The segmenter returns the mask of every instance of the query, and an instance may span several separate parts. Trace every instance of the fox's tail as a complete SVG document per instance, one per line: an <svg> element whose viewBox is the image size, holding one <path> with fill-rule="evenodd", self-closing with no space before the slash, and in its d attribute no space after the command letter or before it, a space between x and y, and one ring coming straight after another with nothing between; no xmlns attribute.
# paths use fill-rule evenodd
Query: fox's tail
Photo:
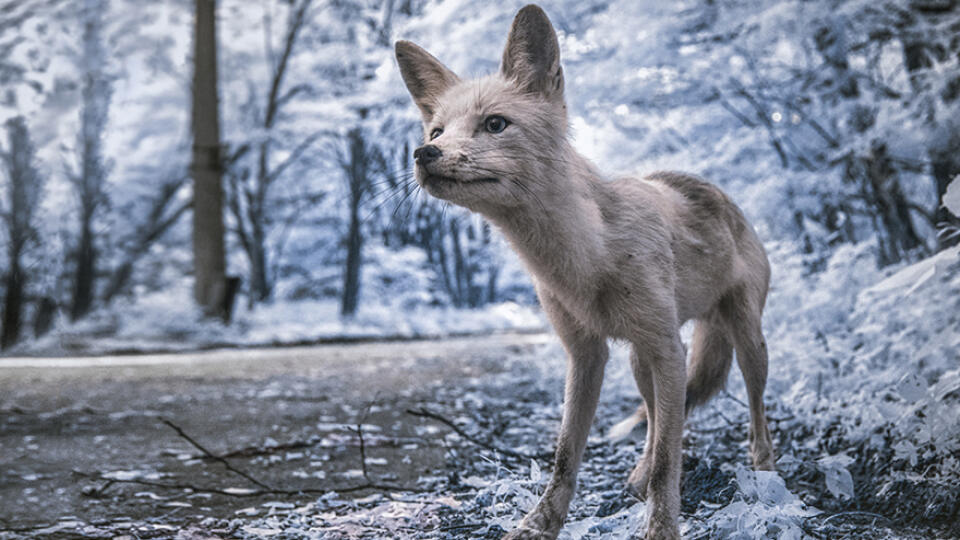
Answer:
<svg viewBox="0 0 960 540"><path fill-rule="evenodd" d="M730 369L733 356L733 349L721 326L716 321L700 320L695 324L690 363L687 369L688 375L686 390L685 415L688 415L695 408L705 403L723 387ZM627 436L637 425L647 422L646 404L641 404L633 414L611 427L607 435L608 440L618 440Z"/></svg>
<svg viewBox="0 0 960 540"><path fill-rule="evenodd" d="M646 407L642 403L632 415L622 420L610 428L607 434L607 439L613 441L621 439L625 437L638 425L647 421Z"/></svg>

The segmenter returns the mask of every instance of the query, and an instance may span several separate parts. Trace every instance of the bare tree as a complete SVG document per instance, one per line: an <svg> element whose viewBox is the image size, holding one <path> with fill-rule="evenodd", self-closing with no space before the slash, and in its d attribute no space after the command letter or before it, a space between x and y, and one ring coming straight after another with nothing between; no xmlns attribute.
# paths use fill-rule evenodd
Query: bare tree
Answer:
<svg viewBox="0 0 960 540"><path fill-rule="evenodd" d="M79 238L74 254L75 261L70 315L73 320L81 318L91 309L94 298L94 290L97 268L97 254L94 221L108 200L105 190L107 166L103 153L102 141L106 126L111 93L110 82L104 69L106 58L103 36L104 17L106 10L106 0L84 0L82 6L83 33L82 37L83 51L83 76L80 145L80 172L69 172L68 176L73 183L80 207Z"/></svg>
<svg viewBox="0 0 960 540"><path fill-rule="evenodd" d="M301 140L279 163L272 163L272 153L275 142L273 132L284 106L299 94L309 89L308 85L296 85L287 89L285 82L291 59L302 31L308 19L308 12L314 0L292 0L279 55L268 50L268 56L273 60L271 76L262 109L256 105L252 109L263 112L257 120L265 135L260 141L251 146L240 146L231 161L239 162L241 156L253 150L256 163L253 173L247 169L230 170L228 174L228 205L236 224L236 233L249 262L251 303L266 301L272 296L275 277L270 272L267 238L271 219L268 203L271 189L289 167L297 162L308 149L320 138L331 135L327 130L317 131ZM251 96L251 101L258 102L260 96Z"/></svg>
<svg viewBox="0 0 960 540"><path fill-rule="evenodd" d="M927 150L938 201L942 200L948 185L960 172L960 121L957 117L960 112L960 77L955 74L943 84L941 91L936 95L936 81L940 74L934 69L936 65L960 61L960 41L957 37L957 31L960 27L954 20L960 7L956 1L915 1L910 3L910 9L901 11L898 21L905 66L910 76L910 83L916 94L933 93L951 113L937 118L931 107L926 120L932 127L932 133L928 140ZM939 203L932 213L935 224L943 230L954 230L960 226L960 220ZM939 235L937 249L941 250L960 243L960 235ZM937 27L949 29L943 32L933 31Z"/></svg>
<svg viewBox="0 0 960 540"><path fill-rule="evenodd" d="M135 265L154 243L164 235L192 206L191 201L177 203L176 195L186 183L187 178L176 178L162 183L149 203L149 207L143 220L125 241L120 261L110 275L102 296L103 303L108 303L118 294L122 292L128 287Z"/></svg>
<svg viewBox="0 0 960 540"><path fill-rule="evenodd" d="M764 128L783 168L815 172L833 170L843 179L840 190L830 184L811 187L823 203L794 216L809 251L813 247L803 225L807 217L825 228L828 243L857 241L853 219L864 219L874 229L879 248L878 259L884 265L927 253L928 241L914 219L931 220L932 213L911 200L904 186L904 177L923 170L921 164L890 152L890 135L878 127L877 116L892 104L911 111L912 104L926 99L920 89L912 95L903 95L888 86L872 72L865 72L850 60L853 55L879 54L883 40L889 40L898 33L891 31L892 22L885 18L897 10L867 10L868 15L854 23L844 16L826 17L818 20L809 37L816 54L811 67L784 78L744 50L737 51L745 56L749 83L730 77L730 90L718 90L715 97L746 126ZM864 33L877 36L879 47L872 37L861 43ZM793 117L788 123L779 119Z"/></svg>
<svg viewBox="0 0 960 540"><path fill-rule="evenodd" d="M367 140L361 127L355 127L349 131L346 137L346 151L339 158L348 190L349 225L345 241L347 253L344 271L343 289L341 300L341 315L348 317L354 315L359 303L363 240L361 211L361 207L371 188L375 168L383 169L383 157L379 150Z"/></svg>
<svg viewBox="0 0 960 540"><path fill-rule="evenodd" d="M6 200L2 212L2 217L7 227L7 241L8 271L5 277L5 296L2 319L3 328L0 337L0 348L6 349L19 340L27 277L23 270L23 257L30 243L35 242L37 238L33 222L43 188L43 181L35 167L35 151L25 121L21 116L8 120L5 126L8 138L8 150L0 154L7 175L6 190Z"/></svg>
<svg viewBox="0 0 960 540"><path fill-rule="evenodd" d="M192 117L193 151L191 170L194 178L193 217L194 298L208 316L221 315L226 319L230 315L223 311L227 291L225 273L226 267L224 242L222 171L218 101L217 76L216 5L215 0L196 0L193 97Z"/></svg>

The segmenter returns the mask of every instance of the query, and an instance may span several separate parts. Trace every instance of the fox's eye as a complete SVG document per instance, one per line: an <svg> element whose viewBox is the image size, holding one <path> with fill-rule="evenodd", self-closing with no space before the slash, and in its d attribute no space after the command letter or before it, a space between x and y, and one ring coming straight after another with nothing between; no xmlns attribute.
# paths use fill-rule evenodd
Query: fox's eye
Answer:
<svg viewBox="0 0 960 540"><path fill-rule="evenodd" d="M496 134L501 132L510 124L507 120L501 116L497 115L493 115L486 118L484 122L484 127L487 132Z"/></svg>
<svg viewBox="0 0 960 540"><path fill-rule="evenodd" d="M443 128L435 128L431 131L430 136L430 140L433 140L440 136L443 132Z"/></svg>

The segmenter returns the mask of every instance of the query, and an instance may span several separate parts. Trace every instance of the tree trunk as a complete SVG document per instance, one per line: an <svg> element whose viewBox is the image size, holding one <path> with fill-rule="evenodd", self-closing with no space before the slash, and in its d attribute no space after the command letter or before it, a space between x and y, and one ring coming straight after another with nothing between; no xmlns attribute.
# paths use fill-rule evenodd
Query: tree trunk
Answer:
<svg viewBox="0 0 960 540"><path fill-rule="evenodd" d="M942 229L947 227L960 228L960 219L953 215L940 203L949 183L960 174L960 155L957 150L960 146L960 125L954 117L936 118L935 112L931 106L925 120L937 124L929 137L927 152L932 165L931 169L937 195L936 207L933 211L935 226ZM949 60L948 49L937 47L935 37L928 34L920 23L924 15L921 5L912 5L913 10L918 19L909 21L918 27L902 34L901 38L905 65L914 91L922 91L925 83L922 79L922 72L934 66L934 62L945 62ZM960 235L938 235L936 249L939 251L960 243ZM954 91L945 90L940 96L946 105L952 105L960 96ZM957 3L948 3L938 6L946 11L953 11ZM952 54L956 55L956 44ZM958 80L951 83L956 87Z"/></svg>
<svg viewBox="0 0 960 540"><path fill-rule="evenodd" d="M0 349L7 349L18 341L20 336L22 310L23 306L23 278L19 263L19 253L15 258L6 278L6 292L3 309L2 334L0 334Z"/></svg>
<svg viewBox="0 0 960 540"><path fill-rule="evenodd" d="M33 327L34 337L38 338L43 336L52 328L57 309L56 303L52 298L45 296L40 299L35 311Z"/></svg>
<svg viewBox="0 0 960 540"><path fill-rule="evenodd" d="M81 224L81 234L76 254L76 264L74 275L72 300L70 310L71 320L75 321L86 315L92 307L94 292L93 288L96 271L96 260L97 256L92 229L92 216L85 212Z"/></svg>
<svg viewBox="0 0 960 540"><path fill-rule="evenodd" d="M456 297L454 303L456 307L463 307L469 304L468 292L469 288L469 278L467 274L467 267L463 253L460 236L459 225L456 219L451 219L449 223L450 233L452 242L453 270L454 280L456 292Z"/></svg>
<svg viewBox="0 0 960 540"><path fill-rule="evenodd" d="M259 218L255 221L251 220L251 238L250 251L248 255L250 265L251 293L251 304L268 301L272 294L272 288L270 278L267 273L266 238Z"/></svg>
<svg viewBox="0 0 960 540"><path fill-rule="evenodd" d="M362 250L363 238L361 228L360 207L369 182L368 176L368 164L370 157L363 134L360 128L353 128L348 135L348 157L344 166L349 186L350 199L349 204L350 215L346 242L347 254L344 272L344 281L341 308L341 315L348 317L355 314L358 306L360 290L360 274L362 263Z"/></svg>
<svg viewBox="0 0 960 540"><path fill-rule="evenodd" d="M81 169L78 177L74 179L80 202L80 236L76 250L70 316L72 320L77 320L89 312L93 304L97 262L96 238L93 231L95 219L106 198L104 187L107 173L103 152L102 138L106 128L110 95L110 85L103 68L106 55L103 44L102 27L106 8L104 0L86 0L83 4L84 31L83 42L84 82L82 92L81 131L80 135L81 155Z"/></svg>
<svg viewBox="0 0 960 540"><path fill-rule="evenodd" d="M0 336L0 348L5 349L19 341L27 277L22 270L22 260L30 244L38 240L33 224L45 180L39 176L34 164L35 152L25 120L20 116L6 122L5 126L8 136L7 152L0 151L0 160L5 166L5 192L7 200L0 204L4 210L0 216L6 223L7 235L8 270L5 286L6 290L2 316L2 332Z"/></svg>
<svg viewBox="0 0 960 540"><path fill-rule="evenodd" d="M191 169L194 182L193 213L194 298L207 316L222 315L226 293L224 231L222 210L223 198L221 180L220 132L218 108L215 0L196 0L192 125L193 135L193 151Z"/></svg>
<svg viewBox="0 0 960 540"><path fill-rule="evenodd" d="M351 316L355 314L358 306L360 285L360 278L362 247L363 240L360 228L359 207L351 200L351 208L349 228L347 239L347 254L344 278L344 286L341 309L341 315L346 316Z"/></svg>
<svg viewBox="0 0 960 540"><path fill-rule="evenodd" d="M871 154L866 163L866 175L871 187L874 206L880 217L889 238L891 255L895 258L889 262L897 262L907 257L910 252L924 248L924 243L913 225L908 202L897 179L896 171L891 164L885 145L877 142L871 150Z"/></svg>

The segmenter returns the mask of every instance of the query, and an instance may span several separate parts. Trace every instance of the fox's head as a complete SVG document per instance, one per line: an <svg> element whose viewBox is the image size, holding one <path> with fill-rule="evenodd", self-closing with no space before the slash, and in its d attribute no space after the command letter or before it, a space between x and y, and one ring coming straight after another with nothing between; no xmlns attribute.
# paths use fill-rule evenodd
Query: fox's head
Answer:
<svg viewBox="0 0 960 540"><path fill-rule="evenodd" d="M396 42L396 55L403 79L422 115L425 143L414 152L416 180L432 195L490 216L538 202L554 188L549 179L563 175L562 149L567 137L567 120L559 46L555 31L543 10L533 4L519 10L514 20L503 55L499 73L474 80L462 80L427 51L408 41Z"/></svg>

